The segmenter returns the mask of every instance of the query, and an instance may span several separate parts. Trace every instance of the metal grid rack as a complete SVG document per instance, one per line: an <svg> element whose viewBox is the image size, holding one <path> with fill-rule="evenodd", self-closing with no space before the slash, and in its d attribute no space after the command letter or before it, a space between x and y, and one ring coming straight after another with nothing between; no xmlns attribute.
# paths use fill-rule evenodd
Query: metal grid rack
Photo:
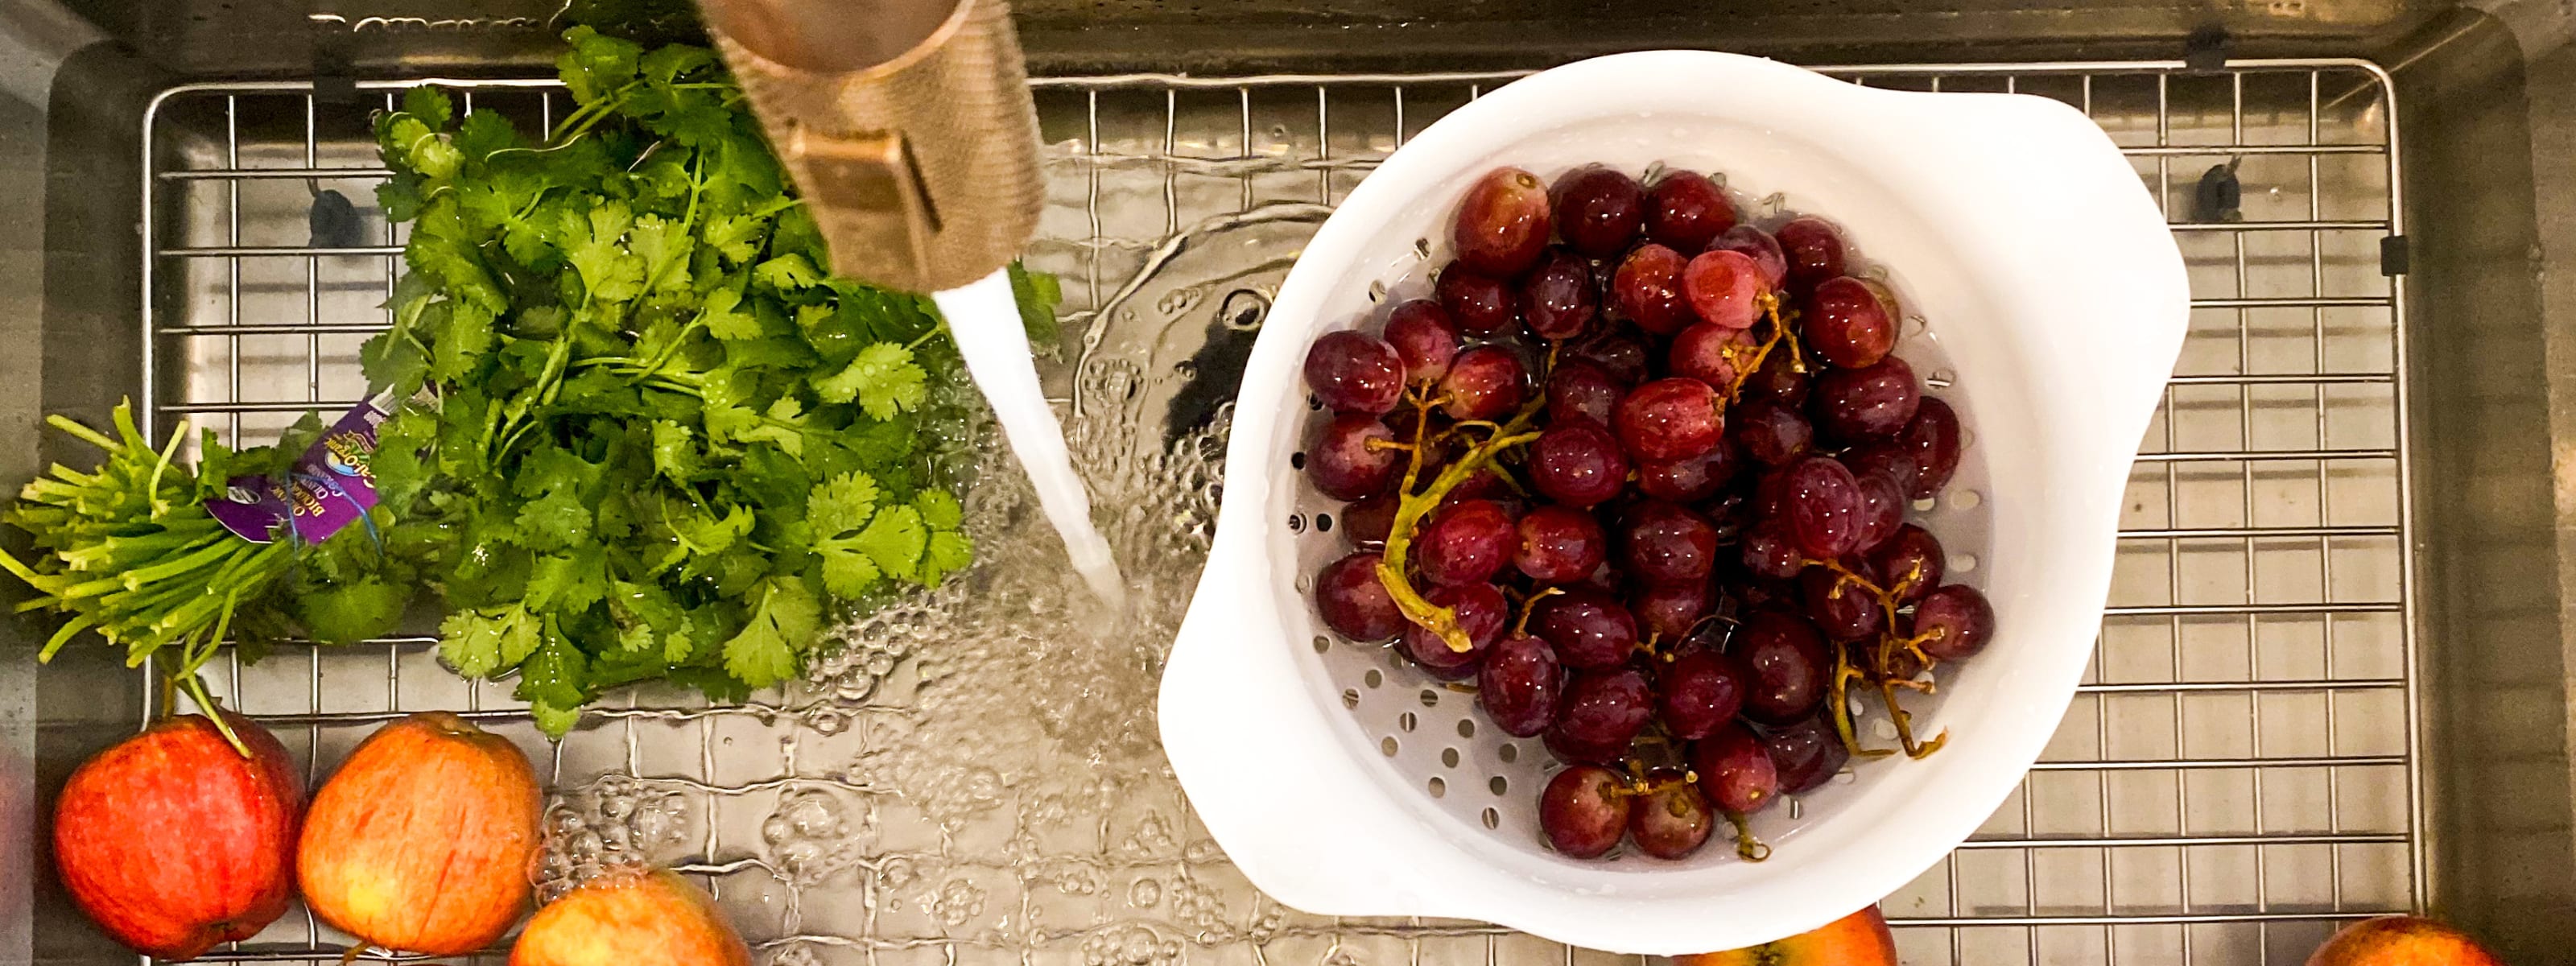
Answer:
<svg viewBox="0 0 2576 966"><path fill-rule="evenodd" d="M2172 216L2195 288L2191 338L2132 477L2114 590L2092 669L2047 754L1976 838L1885 903L1908 963L2295 963L2340 920L2422 906L2426 895L2407 456L2403 278L2380 274L2380 239L2402 233L2393 84L2364 60L2233 61L2225 72L2188 72L2180 62L1829 67L1854 82L1919 89L2013 91L2063 99L2104 125ZM164 92L145 117L144 403L154 423L184 416L256 442L308 409L336 410L360 396L355 346L382 327L402 235L369 207L378 167L365 118L414 81L361 83L357 100L323 101L303 82L193 84ZM1050 157L1049 203L1029 261L1064 276L1073 321L1094 318L1155 248L1191 224L1277 202L1331 205L1412 132L1517 73L1234 78L1104 77L1035 80ZM409 637L369 648L292 652L218 676L231 700L282 733L309 768L335 759L377 722L429 707L462 711L521 740L568 790L624 779L710 803L834 779L723 747L797 725L781 701L723 710L632 696L556 747L522 726L503 686L460 681L437 667L430 641ZM1316 919L1249 898L1242 906L1277 923L1257 945L1242 932L1177 944L1179 961L1460 962L1598 958L1474 924ZM907 934L870 915L854 930L747 928L772 962L957 962L962 957L1054 962L1063 948L989 949L930 928ZM708 820L688 866L729 899L774 902L784 887ZM212 960L329 963L343 940L305 916ZM303 219L313 193L329 189L359 203L380 245L312 248ZM550 126L560 97L549 80L457 82L467 100ZM2236 218L2196 210L2196 184L2214 166L2229 166L2243 188ZM1222 860L1181 859L1186 875L1229 882Z"/></svg>

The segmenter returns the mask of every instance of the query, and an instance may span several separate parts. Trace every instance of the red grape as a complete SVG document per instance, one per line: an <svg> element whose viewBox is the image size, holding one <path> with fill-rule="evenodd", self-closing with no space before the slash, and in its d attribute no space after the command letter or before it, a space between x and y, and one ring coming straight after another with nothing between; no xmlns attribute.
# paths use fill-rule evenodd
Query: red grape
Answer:
<svg viewBox="0 0 2576 966"><path fill-rule="evenodd" d="M1640 386L1621 401L1613 416L1618 438L1628 452L1642 460L1673 460L1706 454L1718 445L1724 426L1722 399L1707 384L1691 378L1660 379Z"/></svg>
<svg viewBox="0 0 2576 966"><path fill-rule="evenodd" d="M1596 571L1607 558L1607 540L1603 529L1591 514L1565 506L1553 504L1538 507L1520 518L1516 526L1518 546L1513 558L1516 569L1533 580L1551 584L1574 583Z"/></svg>
<svg viewBox="0 0 2576 966"><path fill-rule="evenodd" d="M1900 605L1920 600L1939 584L1946 566L1946 557L1943 547L1928 531L1917 525L1907 523L1900 526L1895 534L1868 554L1875 569L1888 581L1887 587Z"/></svg>
<svg viewBox="0 0 2576 966"><path fill-rule="evenodd" d="M1580 168L1561 177L1553 189L1552 206L1558 232L1575 250L1594 257L1609 257L1627 246L1637 233L1645 215L1645 195L1636 181L1621 172L1597 165Z"/></svg>
<svg viewBox="0 0 2576 966"><path fill-rule="evenodd" d="M1478 673L1477 702L1495 725L1510 735L1527 738L1541 734L1555 719L1562 688L1562 675L1555 652L1544 640L1527 636L1509 636L1488 649Z"/></svg>
<svg viewBox="0 0 2576 966"><path fill-rule="evenodd" d="M1845 450L1840 458L1856 476L1881 475L1897 483L1900 491L1913 498L1912 487L1919 471L1911 455L1904 451L1896 440L1882 439L1861 444Z"/></svg>
<svg viewBox="0 0 2576 966"><path fill-rule="evenodd" d="M1916 414L1920 400L1918 385L1911 367L1892 353L1867 367L1855 369L1834 368L1818 375L1809 408L1818 428L1837 441L1847 443L1890 436L1904 428Z"/></svg>
<svg viewBox="0 0 2576 966"><path fill-rule="evenodd" d="M1362 413L1348 413L1336 416L1324 424L1305 454L1305 468L1310 481L1321 491L1337 499L1353 500L1386 492L1405 466L1407 453L1387 445L1396 441L1392 432L1377 417Z"/></svg>
<svg viewBox="0 0 2576 966"><path fill-rule="evenodd" d="M1726 327L1709 323L1698 323L1686 328L1676 335L1668 351L1668 370L1673 376L1697 379L1723 394L1732 390L1740 373L1739 367L1750 362L1758 345L1749 330Z"/></svg>
<svg viewBox="0 0 2576 966"><path fill-rule="evenodd" d="M1710 249L1734 251L1752 258L1771 291L1783 290L1787 276L1787 261L1780 244L1772 235L1751 225L1740 224L1727 229L1710 243Z"/></svg>
<svg viewBox="0 0 2576 966"><path fill-rule="evenodd" d="M1831 224L1813 216L1802 216L1784 224L1773 234L1786 258L1789 283L1798 288L1813 287L1830 278L1843 275L1846 269L1846 255L1843 240Z"/></svg>
<svg viewBox="0 0 2576 966"><path fill-rule="evenodd" d="M1893 537L1902 523L1905 506L1904 494L1893 479L1881 474L1856 475L1861 501L1855 549L1862 552L1872 551Z"/></svg>
<svg viewBox="0 0 2576 966"><path fill-rule="evenodd" d="M1736 448L1722 438L1720 444L1706 454L1675 460L1646 461L1637 465L1635 485L1638 491L1649 498L1677 503L1697 503L1717 494L1734 476L1737 470Z"/></svg>
<svg viewBox="0 0 2576 966"><path fill-rule="evenodd" d="M1741 725L1730 723L1693 745L1690 760L1704 793L1719 808L1736 815L1749 815L1769 806L1779 793L1779 782L1775 764L1756 737Z"/></svg>
<svg viewBox="0 0 2576 966"><path fill-rule="evenodd" d="M1630 607L1640 629L1662 642L1686 639L1711 611L1712 602L1709 584L1701 581L1683 583L1652 583L1635 592Z"/></svg>
<svg viewBox="0 0 2576 966"><path fill-rule="evenodd" d="M1713 568L1718 541L1712 525L1698 513L1670 503L1651 501L1635 505L1622 533L1623 560L1628 571L1654 584L1687 584L1705 582Z"/></svg>
<svg viewBox="0 0 2576 966"><path fill-rule="evenodd" d="M1624 755L1633 739L1652 718L1653 695L1644 674L1632 667L1578 671L1570 681L1561 700L1558 719L1549 733L1552 748L1568 761L1616 762Z"/></svg>
<svg viewBox="0 0 2576 966"><path fill-rule="evenodd" d="M1813 712L1826 698L1831 658L1819 633L1806 620L1785 611L1765 610L1755 612L1739 629L1729 651L1741 658L1750 674L1742 716L1766 724L1785 724Z"/></svg>
<svg viewBox="0 0 2576 966"><path fill-rule="evenodd" d="M1816 628L1829 638L1839 641L1858 641L1872 637L1885 628L1885 609L1876 595L1825 567L1806 569L1798 579L1805 612ZM1859 568L1852 568L1866 579L1875 576Z"/></svg>
<svg viewBox="0 0 2576 966"><path fill-rule="evenodd" d="M1597 291L1588 261L1571 251L1556 247L1549 250L1536 267L1522 281L1521 295L1525 321L1532 332L1543 338L1561 341L1579 335L1589 326L1597 311Z"/></svg>
<svg viewBox="0 0 2576 966"><path fill-rule="evenodd" d="M1684 291L1683 276L1688 263L1684 256L1664 245L1649 243L1636 248L1620 261L1610 288L1613 304L1622 315L1647 332L1667 336L1696 321L1696 315Z"/></svg>
<svg viewBox="0 0 2576 966"><path fill-rule="evenodd" d="M1383 337L1396 351L1403 364L1407 381L1420 383L1436 382L1447 373L1460 348L1458 329L1449 312L1436 301L1428 299L1414 299L1399 304L1391 309Z"/></svg>
<svg viewBox="0 0 2576 966"><path fill-rule="evenodd" d="M1402 646L1407 655L1435 677L1452 680L1465 678L1475 673L1476 663L1501 635L1509 606L1499 589L1489 583L1433 587L1422 595L1428 603L1453 610L1458 627L1469 637L1470 651L1455 651L1444 638L1416 624L1403 628Z"/></svg>
<svg viewBox="0 0 2576 966"><path fill-rule="evenodd" d="M1584 420L1564 422L1541 433L1529 450L1528 479L1535 489L1552 499L1570 506L1588 508L1617 496L1625 486L1630 466L1616 439L1604 428Z"/></svg>
<svg viewBox="0 0 2576 966"><path fill-rule="evenodd" d="M1900 434L1897 441L1898 447L1909 456L1915 472L1908 495L1916 499L1935 497L1947 484L1957 470L1963 444L1960 424L1955 413L1948 404L1937 398L1924 398L1913 419Z"/></svg>
<svg viewBox="0 0 2576 966"><path fill-rule="evenodd" d="M1625 386L1600 365L1584 358L1568 357L1559 360L1549 375L1546 389L1548 418L1561 426L1576 421L1588 421L1606 429L1610 424L1618 402L1626 394Z"/></svg>
<svg viewBox="0 0 2576 966"><path fill-rule="evenodd" d="M1748 675L1736 659L1716 651L1701 649L1681 654L1663 668L1658 687L1660 719L1671 736L1685 740L1701 739L1735 717L1742 708Z"/></svg>
<svg viewBox="0 0 2576 966"><path fill-rule="evenodd" d="M1326 566L1318 575L1314 584L1317 607L1327 626L1347 638L1361 642L1376 642L1390 639L1410 626L1375 572L1381 555L1371 552L1352 553Z"/></svg>
<svg viewBox="0 0 2576 966"><path fill-rule="evenodd" d="M1459 210L1453 235L1457 261L1485 274L1510 278L1529 268L1539 257L1551 231L1551 207L1545 186L1534 174L1518 168L1505 167L1486 174L1470 187Z"/></svg>
<svg viewBox="0 0 2576 966"><path fill-rule="evenodd" d="M1849 760L1849 752L1842 743L1834 726L1821 715L1770 731L1762 740L1763 747L1774 764L1781 792L1787 794L1801 793L1820 786L1839 772Z"/></svg>
<svg viewBox="0 0 2576 966"><path fill-rule="evenodd" d="M1382 339L1354 331L1343 330L1324 334L1311 346L1304 363L1304 377L1312 393L1328 407L1338 412L1382 414L1392 409L1401 398L1405 367L1395 348Z"/></svg>
<svg viewBox="0 0 2576 966"><path fill-rule="evenodd" d="M1629 611L1610 595L1592 589L1578 589L1546 598L1537 606L1534 618L1538 634L1553 645L1559 659L1568 667L1588 669L1615 666L1628 658L1637 639L1637 625Z"/></svg>
<svg viewBox="0 0 2576 966"><path fill-rule="evenodd" d="M1435 298L1450 314L1461 331L1481 335L1492 335L1509 331L1518 323L1520 313L1516 295L1505 281L1477 272L1458 262L1454 262L1441 270L1435 282Z"/></svg>
<svg viewBox="0 0 2576 966"><path fill-rule="evenodd" d="M1587 859L1603 856L1618 844L1628 825L1632 803L1623 776L1609 768L1592 765L1575 765L1555 774L1542 793L1538 812L1541 829L1553 849L1572 858Z"/></svg>
<svg viewBox="0 0 2576 966"><path fill-rule="evenodd" d="M1648 235L1658 242L1678 250L1696 253L1706 248L1712 240L1735 226L1737 213L1721 187L1710 178L1691 171L1675 171L1667 174L1654 184L1646 208L1645 228Z"/></svg>
<svg viewBox="0 0 2576 966"><path fill-rule="evenodd" d="M1858 280L1845 276L1837 276L1818 283L1808 297L1800 326L1806 345L1832 365L1853 369L1871 366L1889 354L1897 337L1896 322L1873 292Z"/></svg>
<svg viewBox="0 0 2576 966"><path fill-rule="evenodd" d="M1644 381L1649 375L1648 353L1644 344L1634 337L1613 334L1600 337L1584 343L1575 351L1574 356L1599 366L1623 387L1632 386Z"/></svg>
<svg viewBox="0 0 2576 966"><path fill-rule="evenodd" d="M1990 604L1982 593L1966 585L1952 584L1939 587L1917 602L1914 617L1914 631L1924 652L1937 660L1956 661L1972 656L1982 650L1993 636L1995 616Z"/></svg>
<svg viewBox="0 0 2576 966"><path fill-rule="evenodd" d="M1520 405L1526 392L1526 372L1520 358L1510 350L1496 345L1482 345L1460 352L1440 385L1443 411L1455 420L1492 420L1503 416Z"/></svg>
<svg viewBox="0 0 2576 966"><path fill-rule="evenodd" d="M1757 463L1766 466L1782 466L1811 451L1814 432L1808 420L1790 407L1765 400L1741 401L1732 408L1728 422L1728 434L1735 446Z"/></svg>
<svg viewBox="0 0 2576 966"><path fill-rule="evenodd" d="M1808 398L1812 381L1810 375L1794 368L1797 364L1791 352L1776 349L1766 355L1760 367L1741 386L1742 398L1764 400L1795 408L1802 406Z"/></svg>
<svg viewBox="0 0 2576 966"><path fill-rule="evenodd" d="M1754 526L1743 535L1740 545L1743 566L1756 576L1776 580L1793 579L1805 566L1805 558L1789 535L1785 524L1772 520Z"/></svg>
<svg viewBox="0 0 2576 966"><path fill-rule="evenodd" d="M1700 788L1694 783L1680 780L1682 773L1676 769L1648 774L1647 780L1655 789L1635 799L1631 806L1629 832L1641 852L1657 858L1675 860L1686 858L1697 851L1708 839L1715 825L1715 819Z"/></svg>
<svg viewBox="0 0 2576 966"><path fill-rule="evenodd" d="M1835 559L1855 551L1860 534L1862 503L1858 482L1846 467L1829 457L1809 454L1782 468L1787 523L1799 549L1813 559Z"/></svg>
<svg viewBox="0 0 2576 966"><path fill-rule="evenodd" d="M1515 541L1512 517L1495 501L1487 499L1468 499L1438 511L1417 533L1410 560L1423 577L1436 584L1476 584L1489 580L1511 560Z"/></svg>
<svg viewBox="0 0 2576 966"><path fill-rule="evenodd" d="M1342 535L1355 549L1380 550L1391 531L1393 518L1398 508L1398 498L1391 492L1382 492L1345 504L1338 518Z"/></svg>
<svg viewBox="0 0 2576 966"><path fill-rule="evenodd" d="M1759 299L1770 290L1759 268L1752 259L1738 252L1718 249L1703 252L1689 261L1682 274L1684 291L1696 314L1702 321L1730 328L1750 328L1762 314Z"/></svg>

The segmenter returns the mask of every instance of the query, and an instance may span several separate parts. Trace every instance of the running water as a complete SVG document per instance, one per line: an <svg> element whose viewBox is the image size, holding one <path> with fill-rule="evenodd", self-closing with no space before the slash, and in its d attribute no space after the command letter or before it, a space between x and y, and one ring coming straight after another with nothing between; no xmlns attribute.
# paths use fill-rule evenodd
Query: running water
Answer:
<svg viewBox="0 0 2576 966"><path fill-rule="evenodd" d="M1062 539L1070 560L1091 591L1114 612L1125 610L1126 585L1108 545L1092 521L1089 496L1070 459L1060 423L1044 396L1006 271L998 271L976 282L932 294L973 379L988 401L1017 460L1030 481L1043 512Z"/></svg>

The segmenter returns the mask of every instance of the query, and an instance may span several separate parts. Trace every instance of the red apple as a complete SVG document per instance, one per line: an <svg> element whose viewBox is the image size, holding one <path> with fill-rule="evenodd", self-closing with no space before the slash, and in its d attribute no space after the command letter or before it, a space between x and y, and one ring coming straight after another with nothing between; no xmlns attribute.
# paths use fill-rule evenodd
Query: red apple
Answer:
<svg viewBox="0 0 2576 966"><path fill-rule="evenodd" d="M1893 937L1878 907L1873 905L1814 930L1756 946L1727 951L1674 957L1676 966L1898 966Z"/></svg>
<svg viewBox="0 0 2576 966"><path fill-rule="evenodd" d="M2306 966L2503 966L2502 960L2457 929L2428 919L2399 915L2368 919L2343 928L2310 956Z"/></svg>
<svg viewBox="0 0 2576 966"><path fill-rule="evenodd" d="M361 743L316 794L297 851L297 871L308 906L323 919L374 946L443 957L483 950L506 932L529 903L529 866L538 842L541 792L527 757L511 743L446 712L427 712L387 725Z"/></svg>
<svg viewBox="0 0 2576 966"><path fill-rule="evenodd" d="M303 806L302 787L279 741L247 719L227 713L227 724L252 753L247 757L233 747L209 718L196 714L172 717L99 753L72 773L57 802L53 826L55 858L62 881L79 907L107 933L140 952L160 959L191 960L218 943L249 938L280 916L288 906L297 826Z"/></svg>
<svg viewBox="0 0 2576 966"><path fill-rule="evenodd" d="M508 966L749 966L751 959L745 943L706 893L669 871L617 871L582 885L533 915L509 955Z"/></svg>

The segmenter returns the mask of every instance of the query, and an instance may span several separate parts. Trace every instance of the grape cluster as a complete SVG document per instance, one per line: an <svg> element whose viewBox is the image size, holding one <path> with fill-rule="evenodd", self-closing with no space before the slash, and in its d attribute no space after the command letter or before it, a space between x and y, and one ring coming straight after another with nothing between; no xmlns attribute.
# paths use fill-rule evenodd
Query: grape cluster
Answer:
<svg viewBox="0 0 2576 966"><path fill-rule="evenodd" d="M1391 642L1431 676L1472 683L1484 714L1508 735L1539 738L1565 764L1540 793L1540 826L1552 848L1573 858L1601 857L1628 839L1643 853L1672 860L1696 853L1724 817L1747 859L1768 854L1747 830L1746 816L1831 778L1852 758L1890 755L1854 735L1850 695L1869 691L1884 702L1906 753L1920 758L1942 744L1915 738L1897 692L1931 690L1930 668L1977 654L1994 632L1993 610L1975 588L1942 582L1946 559L1939 540L1904 517L1910 502L1937 494L1959 466L1959 418L1893 353L1900 319L1893 291L1854 268L1840 232L1818 217L1794 217L1768 230L1743 222L1722 186L1700 173L1668 171L1649 186L1613 169L1590 165L1547 185L1525 169L1497 169L1468 190L1454 225L1455 260L1438 272L1432 297L1394 305L1380 333L1333 331L1314 342L1303 367L1312 396L1332 413L1315 427L1301 466L1315 488L1346 503L1339 531L1354 549L1317 575L1313 598L1326 624L1356 642Z"/></svg>

